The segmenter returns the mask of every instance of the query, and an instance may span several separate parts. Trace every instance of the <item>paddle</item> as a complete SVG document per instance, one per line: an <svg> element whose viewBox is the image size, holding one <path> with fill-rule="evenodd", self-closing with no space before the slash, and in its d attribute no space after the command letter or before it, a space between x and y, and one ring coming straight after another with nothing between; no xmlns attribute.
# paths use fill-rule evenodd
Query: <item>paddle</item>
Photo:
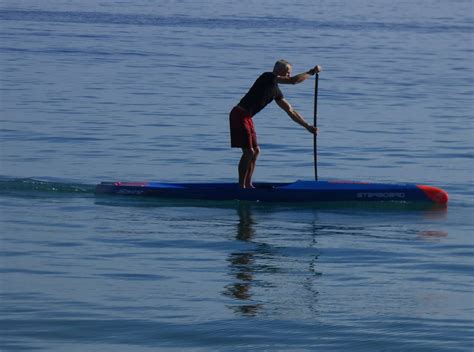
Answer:
<svg viewBox="0 0 474 352"><path fill-rule="evenodd" d="M314 124L313 122L314 127L317 127L317 111L318 91L318 87L319 75L320 74L316 73L315 78L315 82L314 103ZM315 181L318 181L317 157L317 136L316 132L313 136L313 145L314 163Z"/></svg>

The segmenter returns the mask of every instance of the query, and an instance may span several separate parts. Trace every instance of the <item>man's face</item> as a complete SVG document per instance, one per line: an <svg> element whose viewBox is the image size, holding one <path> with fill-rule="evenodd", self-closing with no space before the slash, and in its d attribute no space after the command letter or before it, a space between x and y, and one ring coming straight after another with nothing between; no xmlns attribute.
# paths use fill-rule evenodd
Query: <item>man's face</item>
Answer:
<svg viewBox="0 0 474 352"><path fill-rule="evenodd" d="M291 76L292 68L291 66L287 66L283 69L282 76L286 77L290 77Z"/></svg>

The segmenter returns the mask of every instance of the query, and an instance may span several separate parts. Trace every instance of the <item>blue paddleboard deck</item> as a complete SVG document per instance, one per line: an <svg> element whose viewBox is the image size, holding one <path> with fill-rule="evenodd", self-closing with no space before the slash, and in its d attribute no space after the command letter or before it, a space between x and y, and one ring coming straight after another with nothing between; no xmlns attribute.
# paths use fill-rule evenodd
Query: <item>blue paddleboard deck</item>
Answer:
<svg viewBox="0 0 474 352"><path fill-rule="evenodd" d="M413 202L422 202L442 204L446 204L448 200L448 194L442 189L430 186L411 184L395 184L369 183L345 181L298 181L290 183L257 183L255 189L240 189L236 183L170 183L148 182L103 182L96 186L96 194L121 195L131 195L162 198L226 201L231 200L254 201L278 203L340 202L363 202L386 201Z"/></svg>

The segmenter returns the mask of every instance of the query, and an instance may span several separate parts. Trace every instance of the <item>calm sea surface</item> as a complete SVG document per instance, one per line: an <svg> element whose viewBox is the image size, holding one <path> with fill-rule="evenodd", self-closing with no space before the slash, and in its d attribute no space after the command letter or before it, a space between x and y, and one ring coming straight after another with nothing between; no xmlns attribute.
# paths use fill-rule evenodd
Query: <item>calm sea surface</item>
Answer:
<svg viewBox="0 0 474 352"><path fill-rule="evenodd" d="M215 0L201 1L130 1L2 0L0 12L0 351L93 351L470 351L474 349L473 213L474 207L474 88L473 1L410 1ZM320 63L324 68L319 81L319 172L322 179L424 183L442 187L451 194L448 210L407 210L390 207L352 208L319 208L230 203L183 203L95 197L92 189L99 181L234 181L240 152L229 147L228 114L261 72L271 70L274 62L282 57L293 63L295 74ZM272 104L254 118L262 151L255 177L256 181L290 181L313 178L312 137ZM312 121L313 79L299 85L281 87L286 97L307 120Z"/></svg>

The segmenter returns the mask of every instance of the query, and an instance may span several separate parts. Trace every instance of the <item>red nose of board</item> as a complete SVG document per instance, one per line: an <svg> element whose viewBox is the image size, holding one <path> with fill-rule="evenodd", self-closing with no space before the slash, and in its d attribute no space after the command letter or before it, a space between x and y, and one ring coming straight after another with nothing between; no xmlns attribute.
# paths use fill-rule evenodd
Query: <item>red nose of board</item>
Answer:
<svg viewBox="0 0 474 352"><path fill-rule="evenodd" d="M421 185L417 185L417 187L421 189L429 199L438 204L446 204L448 201L448 193L441 189L431 186Z"/></svg>

